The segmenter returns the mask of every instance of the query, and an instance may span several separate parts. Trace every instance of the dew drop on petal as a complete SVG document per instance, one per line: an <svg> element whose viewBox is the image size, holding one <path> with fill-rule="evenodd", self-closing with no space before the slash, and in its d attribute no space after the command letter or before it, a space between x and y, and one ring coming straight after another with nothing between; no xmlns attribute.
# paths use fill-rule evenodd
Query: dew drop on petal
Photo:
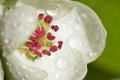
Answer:
<svg viewBox="0 0 120 80"><path fill-rule="evenodd" d="M3 36L4 34L2 31L0 34L1 35Z"/></svg>
<svg viewBox="0 0 120 80"><path fill-rule="evenodd" d="M94 52L89 52L88 55L89 58L93 58L97 56L98 54Z"/></svg>
<svg viewBox="0 0 120 80"><path fill-rule="evenodd" d="M6 38L4 41L5 44L8 44L9 42L8 38L7 40Z"/></svg>
<svg viewBox="0 0 120 80"><path fill-rule="evenodd" d="M22 75L21 72L18 72L18 75L21 76Z"/></svg>
<svg viewBox="0 0 120 80"><path fill-rule="evenodd" d="M66 69L67 67L67 61L61 58L57 60L57 67L60 69Z"/></svg>
<svg viewBox="0 0 120 80"><path fill-rule="evenodd" d="M76 31L77 30L81 30L81 29L79 26L75 26Z"/></svg>
<svg viewBox="0 0 120 80"><path fill-rule="evenodd" d="M27 74L24 76L27 78L29 78L29 75Z"/></svg>

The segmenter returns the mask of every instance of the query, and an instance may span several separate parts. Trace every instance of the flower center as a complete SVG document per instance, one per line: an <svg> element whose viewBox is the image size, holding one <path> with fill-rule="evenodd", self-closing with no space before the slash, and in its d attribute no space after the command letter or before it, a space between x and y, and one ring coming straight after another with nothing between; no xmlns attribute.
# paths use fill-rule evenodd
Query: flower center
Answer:
<svg viewBox="0 0 120 80"><path fill-rule="evenodd" d="M51 23L53 19L52 16L47 15L45 16L44 14L40 13L38 16L38 26L37 28L29 38L28 41L26 41L23 45L19 47L20 51L24 51L25 52L27 57L30 59L34 60L39 57L41 57L45 55L46 55L50 56L51 54L51 52L55 52L61 49L63 44L63 41L59 40L61 41L56 41L56 37L50 32L49 31L50 29L54 31L55 32L57 32L59 30L59 26L58 25L54 25L50 26L50 22ZM57 45L55 45L55 42L57 42Z"/></svg>

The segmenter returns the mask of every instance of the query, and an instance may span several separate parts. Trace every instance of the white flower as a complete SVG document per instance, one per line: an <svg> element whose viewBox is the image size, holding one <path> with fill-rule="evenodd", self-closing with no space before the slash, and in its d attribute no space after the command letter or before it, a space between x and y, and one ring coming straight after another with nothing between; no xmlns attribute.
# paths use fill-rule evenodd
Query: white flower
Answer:
<svg viewBox="0 0 120 80"><path fill-rule="evenodd" d="M3 55L8 59L7 63L12 73L13 73L17 80L82 80L85 76L87 72L87 64L93 61L100 56L105 46L106 34L106 32L99 18L98 17L91 9L84 5L80 3L68 0L19 0L17 3L15 8L5 14L5 15L2 19L0 26L1 26L1 38L3 49ZM34 61L29 60L24 53L26 52L22 52L17 48L20 46L28 40L28 39L36 29L38 24L38 17L39 13L43 13L43 14L52 16L53 18L53 22L49 25L54 25L54 24L58 25L60 29L57 33L53 33L56 37L58 40L62 40L63 41L63 45L62 49L55 53L54 54L53 52L51 56L44 56L41 58L39 58Z"/></svg>

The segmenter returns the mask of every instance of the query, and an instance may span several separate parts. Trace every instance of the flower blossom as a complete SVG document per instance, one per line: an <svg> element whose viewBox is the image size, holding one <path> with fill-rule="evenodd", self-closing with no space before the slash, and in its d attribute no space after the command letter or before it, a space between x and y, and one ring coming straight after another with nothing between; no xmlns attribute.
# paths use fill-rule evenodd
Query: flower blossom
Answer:
<svg viewBox="0 0 120 80"><path fill-rule="evenodd" d="M106 40L106 31L99 18L98 17L90 8L79 2L72 1L68 0L17 0L17 2L14 8L4 14L0 22L0 32L3 34L0 34L1 44L2 42L3 55L7 60L7 64L14 77L18 80L80 80L84 79L85 76L87 72L87 64L93 61L99 57L104 49Z"/></svg>

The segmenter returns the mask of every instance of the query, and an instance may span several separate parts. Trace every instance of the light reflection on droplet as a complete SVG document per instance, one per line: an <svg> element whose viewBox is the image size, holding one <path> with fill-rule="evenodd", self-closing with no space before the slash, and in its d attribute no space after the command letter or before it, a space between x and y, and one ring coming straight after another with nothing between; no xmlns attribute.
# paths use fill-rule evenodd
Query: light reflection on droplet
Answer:
<svg viewBox="0 0 120 80"><path fill-rule="evenodd" d="M75 26L76 31L77 30L81 30L80 27L81 26L76 25L78 26Z"/></svg>
<svg viewBox="0 0 120 80"><path fill-rule="evenodd" d="M29 75L26 74L25 77L28 78L29 78Z"/></svg>
<svg viewBox="0 0 120 80"><path fill-rule="evenodd" d="M2 31L1 33L2 37L4 34Z"/></svg>
<svg viewBox="0 0 120 80"><path fill-rule="evenodd" d="M96 56L98 55L94 52L89 52L88 55L88 57L92 57L91 58Z"/></svg>
<svg viewBox="0 0 120 80"><path fill-rule="evenodd" d="M61 69L63 69L67 68L67 61L61 58L59 59L58 59L57 63L57 67Z"/></svg>
<svg viewBox="0 0 120 80"><path fill-rule="evenodd" d="M18 72L18 75L21 76L22 75L21 72Z"/></svg>
<svg viewBox="0 0 120 80"><path fill-rule="evenodd" d="M5 44L8 44L9 42L8 38L7 40L6 38L4 41Z"/></svg>

